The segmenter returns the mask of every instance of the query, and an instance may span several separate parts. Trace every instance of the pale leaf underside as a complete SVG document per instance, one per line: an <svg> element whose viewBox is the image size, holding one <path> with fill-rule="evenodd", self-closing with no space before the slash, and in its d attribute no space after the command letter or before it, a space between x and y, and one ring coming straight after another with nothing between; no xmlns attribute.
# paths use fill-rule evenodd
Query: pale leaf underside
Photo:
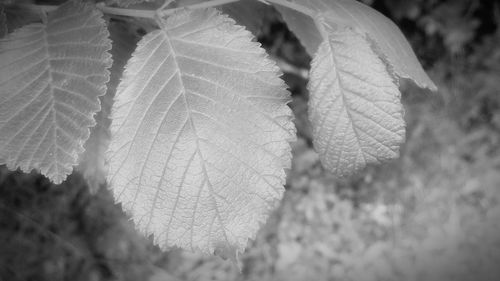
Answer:
<svg viewBox="0 0 500 281"><path fill-rule="evenodd" d="M410 45L398 27L389 19L370 7L355 0L290 0L293 2L318 12L318 16L326 17L333 22L341 26L350 26L365 33L374 43L373 47L377 54L385 60L397 76L413 80L418 86L427 88L431 90L437 90L436 86L424 71ZM290 28L298 37L305 46L312 56L322 42L321 37L310 34L318 34L318 29L314 27L314 19L284 7L278 6L278 9L282 14Z"/></svg>
<svg viewBox="0 0 500 281"><path fill-rule="evenodd" d="M142 39L127 66L117 94L112 112L112 139L108 156L110 173L108 178L117 200L131 213L138 229L148 234L153 233L156 242L165 247L176 246L189 249L198 249L206 253L216 252L232 256L245 248L248 239L254 236L258 228L281 197L284 190L285 176L284 168L290 166L291 153L289 143L295 136L295 129L291 119L291 112L286 104L290 98L282 80L278 78L278 67L265 56L265 51L253 41L250 33L213 9L184 11L167 18L164 28L148 34Z"/></svg>
<svg viewBox="0 0 500 281"><path fill-rule="evenodd" d="M312 62L310 81L308 85L310 93L309 115L313 127L314 145L324 166L338 176L346 176L363 168L366 164L379 162L397 157L399 146L404 140L405 133L404 122L402 115L403 109L400 100L400 93L382 61L371 48L364 35L358 31L344 27L340 28L331 22L322 21L328 36L320 46Z"/></svg>
<svg viewBox="0 0 500 281"><path fill-rule="evenodd" d="M107 70L111 63L111 58L107 51L111 48L102 14L92 6L80 4L72 1L61 6L58 10L49 14L47 24L31 24L19 29L0 40L0 162L12 169L20 168L24 171L38 169L55 183L59 183L63 181L77 162L78 155L83 150L82 145L89 135L89 128L95 124L93 116L100 108L98 97L105 93L109 74Z"/></svg>

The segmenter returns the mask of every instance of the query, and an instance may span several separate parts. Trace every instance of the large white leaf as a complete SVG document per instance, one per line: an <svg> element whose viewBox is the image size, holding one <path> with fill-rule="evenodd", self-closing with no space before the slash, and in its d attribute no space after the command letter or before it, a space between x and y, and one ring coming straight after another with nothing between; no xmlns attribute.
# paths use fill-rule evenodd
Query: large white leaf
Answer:
<svg viewBox="0 0 500 281"><path fill-rule="evenodd" d="M108 28L112 42L111 56L112 54L113 64L110 70L110 80L107 85L107 91L105 95L100 97L101 109L95 117L97 125L91 129L90 137L83 146L85 150L80 159L78 169L83 175L87 181L91 192L96 192L101 185L104 184L107 174L107 166L105 162L105 153L108 149L110 138L110 132L109 128L112 121L109 118L116 90L122 76L124 68L128 60L131 56L139 39L134 29L136 26L129 22L113 21L108 23Z"/></svg>
<svg viewBox="0 0 500 281"><path fill-rule="evenodd" d="M286 104L290 98L283 81L278 78L278 67L266 57L265 52L253 41L250 33L213 9L184 11L169 17L161 30L151 32L142 39L128 64L122 81L119 86L112 113L112 138L109 154L109 181L116 197L131 214L138 228L145 233L154 233L155 241L164 246L176 246L232 256L243 250L282 195L285 178L284 168L290 167L291 155L289 142L295 138L295 129L291 119L291 112Z"/></svg>
<svg viewBox="0 0 500 281"><path fill-rule="evenodd" d="M410 45L398 27L389 19L375 10L355 0L292 0L290 1L310 9L325 17L339 25L350 26L366 33L368 37L374 42L373 46L375 51L390 65L392 69L399 77L412 79L418 85L433 90L438 89L422 68ZM322 41L316 34L318 34L318 29L314 27L314 22L310 17L284 7L277 5L278 9L291 29L306 47L310 54L314 54Z"/></svg>
<svg viewBox="0 0 500 281"><path fill-rule="evenodd" d="M366 37L358 31L347 27L340 27L328 20L320 20L327 34L325 41L321 44L312 61L309 86L310 95L309 113L313 128L314 145L324 166L339 176L346 176L362 168L369 163L374 163L397 157L399 145L403 142L405 134L404 121L402 115L403 110L400 100L400 93L382 61L372 50Z"/></svg>
<svg viewBox="0 0 500 281"><path fill-rule="evenodd" d="M38 169L55 183L61 183L72 170L72 166L77 163L78 154L83 150L82 145L89 136L89 127L96 125L93 116L100 108L98 97L104 94L109 76L108 67L112 64L108 51L111 47L102 13L91 6L71 1L63 5L54 12L49 14L46 24L31 24L19 29L0 40L0 163L6 164L11 170L19 167L24 171Z"/></svg>

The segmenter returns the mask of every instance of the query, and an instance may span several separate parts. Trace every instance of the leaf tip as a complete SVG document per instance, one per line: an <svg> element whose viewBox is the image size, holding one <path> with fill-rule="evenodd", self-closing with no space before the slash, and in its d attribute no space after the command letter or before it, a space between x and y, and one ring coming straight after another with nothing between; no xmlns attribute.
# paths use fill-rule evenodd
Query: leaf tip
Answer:
<svg viewBox="0 0 500 281"><path fill-rule="evenodd" d="M424 89L425 88L433 92L437 92L438 90L438 88L436 84L430 79L429 78L429 83L424 85Z"/></svg>
<svg viewBox="0 0 500 281"><path fill-rule="evenodd" d="M224 259L224 260L228 260L238 267L237 268L241 271L239 272L241 272L243 264L239 256L239 254L243 251L237 247L225 244L226 243L219 243L218 245L217 243L215 250L214 249L214 254Z"/></svg>

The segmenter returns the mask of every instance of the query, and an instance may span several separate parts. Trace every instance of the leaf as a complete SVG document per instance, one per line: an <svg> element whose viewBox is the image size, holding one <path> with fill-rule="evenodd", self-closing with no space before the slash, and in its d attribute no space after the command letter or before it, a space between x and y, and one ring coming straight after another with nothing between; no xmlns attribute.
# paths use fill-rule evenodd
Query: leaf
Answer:
<svg viewBox="0 0 500 281"><path fill-rule="evenodd" d="M390 20L375 10L357 1L351 0L337 0L333 1L327 0L291 0L292 3L298 4L313 10L322 16L327 18L338 25L349 26L362 31L367 34L368 38L374 42L373 46L378 55L382 57L399 77L412 79L418 86L427 88L434 91L438 89L422 68L416 56L407 40L397 26ZM300 15L296 12L288 12L288 8L277 6L285 20L292 30L303 43L311 54L317 49L321 42L309 34L319 31L316 29L312 29L311 20L303 17L309 17L305 15Z"/></svg>
<svg viewBox="0 0 500 281"><path fill-rule="evenodd" d="M313 129L314 145L324 166L338 176L347 176L363 168L366 164L379 162L397 157L399 145L404 141L405 133L404 122L402 114L403 108L400 102L400 93L382 61L371 48L365 35L351 28L339 27L333 22L322 19L321 22L328 36L320 46L311 64L311 76L308 86L310 93L309 112Z"/></svg>
<svg viewBox="0 0 500 281"><path fill-rule="evenodd" d="M70 1L48 15L47 24L31 24L19 29L0 40L0 163L5 164L11 169L19 167L26 172L36 168L55 183L61 183L71 171L83 149L82 145L89 136L89 127L96 125L93 116L100 108L98 97L104 94L109 76L107 69L112 63L108 51L111 46L102 13L92 6Z"/></svg>
<svg viewBox="0 0 500 281"><path fill-rule="evenodd" d="M291 119L291 111L286 104L291 99L283 81L277 77L278 68L252 38L250 33L213 9L180 12L167 18L162 29L149 33L142 39L128 64L122 81L119 86L112 113L112 139L108 155L110 173L108 179L117 199L132 216L138 228L146 234L154 234L156 242L166 247L177 246L189 249L198 249L205 253L219 253L233 258L245 248L248 239L254 237L259 227L283 195L285 176L284 168L290 167L291 157L290 141L295 139L295 128Z"/></svg>
<svg viewBox="0 0 500 281"><path fill-rule="evenodd" d="M111 56L112 54L113 64L110 70L110 80L107 86L107 91L105 95L100 97L101 109L96 116L96 126L91 129L90 136L84 146L84 152L81 156L79 163L78 169L83 175L88 183L91 192L95 194L101 185L105 183L107 172L107 166L105 162L105 153L108 149L110 138L110 132L109 128L112 121L109 118L117 86L122 76L125 65L127 61L131 56L139 39L133 28L137 26L129 22L112 21L107 24L112 43Z"/></svg>

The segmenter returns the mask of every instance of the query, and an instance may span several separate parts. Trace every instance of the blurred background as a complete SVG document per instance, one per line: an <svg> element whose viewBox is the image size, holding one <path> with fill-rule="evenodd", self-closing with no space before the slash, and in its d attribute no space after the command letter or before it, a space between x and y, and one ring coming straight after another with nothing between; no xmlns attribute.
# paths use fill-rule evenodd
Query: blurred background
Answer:
<svg viewBox="0 0 500 281"><path fill-rule="evenodd" d="M385 165L370 166L349 179L336 179L323 169L311 145L311 133L307 118L307 75L310 58L274 10L269 8L256 29L257 38L282 68L293 96L292 108L296 117L298 140L293 145L293 168L289 171L284 199L243 255L241 272L233 263L218 258L174 249L166 252L153 245L150 237L145 237L135 231L132 223L104 186L92 195L81 176L75 173L63 185L55 186L37 173L8 172L3 165L0 169L0 280L151 280L350 280L354 281L427 280L500 280L500 123L500 5L497 1L475 0L378 0L365 2L394 21L403 31L426 70L440 89L435 93L419 89L410 83L401 84L408 139L401 149L401 157Z"/></svg>

